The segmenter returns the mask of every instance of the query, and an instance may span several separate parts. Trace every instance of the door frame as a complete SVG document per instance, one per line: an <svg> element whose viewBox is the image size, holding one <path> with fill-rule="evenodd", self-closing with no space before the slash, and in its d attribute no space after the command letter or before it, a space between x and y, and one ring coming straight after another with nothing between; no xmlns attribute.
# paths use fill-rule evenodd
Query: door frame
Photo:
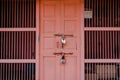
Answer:
<svg viewBox="0 0 120 80"><path fill-rule="evenodd" d="M36 70L35 76L36 74L36 78L34 79L39 80L40 80L39 73L40 75L40 27L39 29L40 25L39 27L40 23L40 0L36 0L36 68L35 72Z"/></svg>
<svg viewBox="0 0 120 80"><path fill-rule="evenodd" d="M81 73L81 77L80 75L81 79L81 80L85 80L85 72L84 74L85 70L84 65L85 65L84 56L85 52L84 54L84 0L80 0L81 6L82 7L80 11L80 23L81 23L80 27L81 25L80 30L80 35L81 33L80 39L81 37L80 42L80 46L81 50L80 48L81 52L80 50L81 54L80 56L81 62L80 60L81 64L81 69L80 67Z"/></svg>

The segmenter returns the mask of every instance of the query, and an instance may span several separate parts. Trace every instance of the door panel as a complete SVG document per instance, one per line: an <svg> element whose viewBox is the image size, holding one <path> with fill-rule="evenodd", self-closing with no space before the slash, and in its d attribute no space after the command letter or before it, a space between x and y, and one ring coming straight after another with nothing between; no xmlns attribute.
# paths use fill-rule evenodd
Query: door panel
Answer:
<svg viewBox="0 0 120 80"><path fill-rule="evenodd" d="M57 80L55 79L56 75L55 77L56 73L56 66L55 68L56 63L56 59L53 57L44 57L44 66L43 64L44 68L44 80Z"/></svg>
<svg viewBox="0 0 120 80"><path fill-rule="evenodd" d="M65 75L65 79L63 80L77 80L77 72L76 74L77 71L76 65L77 67L77 61L75 56L67 56L66 59L65 72L64 73Z"/></svg>
<svg viewBox="0 0 120 80"><path fill-rule="evenodd" d="M41 75L41 80L79 80L80 71L80 64L77 63L80 63L80 47L79 43L80 39L80 18L80 1L74 0L75 1L69 0L71 1L65 0L61 1L57 0L48 1L42 0L41 3L41 72L40 77ZM55 34L61 34L70 35L74 35L72 36L65 36L66 43L63 48L61 42L62 36L55 36ZM65 62L63 65L61 62L62 54L59 53L64 52L65 54ZM54 53L58 53L59 54L54 54Z"/></svg>
<svg viewBox="0 0 120 80"><path fill-rule="evenodd" d="M43 80L58 80L56 79L57 73L57 64L58 66L57 62L56 58L58 58L54 55L52 54L55 53L56 43L55 45L56 41L56 37L54 37L54 35L58 30L59 32L59 26L58 22L59 24L58 16L59 18L58 14L59 16L59 11L58 11L59 9L57 4L59 3L55 1L41 1L41 55L40 53L41 57L41 72L40 79Z"/></svg>

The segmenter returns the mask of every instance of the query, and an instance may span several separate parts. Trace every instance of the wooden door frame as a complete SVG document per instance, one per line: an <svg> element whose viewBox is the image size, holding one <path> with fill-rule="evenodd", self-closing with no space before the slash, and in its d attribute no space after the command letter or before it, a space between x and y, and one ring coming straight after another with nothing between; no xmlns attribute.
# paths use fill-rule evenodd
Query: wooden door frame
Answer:
<svg viewBox="0 0 120 80"><path fill-rule="evenodd" d="M36 73L36 78L34 79L39 80L41 79L39 79L40 77L39 78L40 70L40 66L39 68L40 64L40 57L39 59L40 55L40 35L39 37L40 33L40 29L39 31L40 27L39 29L40 25L39 27L40 23L40 20L39 22L40 18L40 10L39 12L40 8L40 0L36 0L36 70L34 71L36 71L35 75Z"/></svg>
<svg viewBox="0 0 120 80"><path fill-rule="evenodd" d="M84 71L85 73L84 64L85 64L84 57L84 53L85 55L84 50L84 0L80 0L81 6L82 7L80 11L80 24L81 22L80 28L80 32L81 36L80 39L81 37L80 42L80 46L81 50L80 48L81 52L80 50L81 54L80 56L81 62L80 60L81 64L81 69L80 67L81 73L81 77L80 75L81 79L81 80L85 80L85 75Z"/></svg>

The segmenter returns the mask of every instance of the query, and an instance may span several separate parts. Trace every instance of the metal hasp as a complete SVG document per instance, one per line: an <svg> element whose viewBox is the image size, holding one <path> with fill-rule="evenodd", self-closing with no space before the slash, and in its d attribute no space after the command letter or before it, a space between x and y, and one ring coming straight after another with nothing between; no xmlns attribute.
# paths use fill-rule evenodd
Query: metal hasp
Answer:
<svg viewBox="0 0 120 80"><path fill-rule="evenodd" d="M68 54L72 55L74 53L72 52L67 52L69 53L61 52L57 52L59 53L54 53L54 55L61 55L61 59L60 60L62 64L66 64L64 63L66 62L65 55Z"/></svg>
<svg viewBox="0 0 120 80"><path fill-rule="evenodd" d="M54 34L54 36L57 36L64 37L64 38L68 36L69 37L73 37L73 35L71 34L61 34L57 33L59 34Z"/></svg>
<svg viewBox="0 0 120 80"><path fill-rule="evenodd" d="M64 48L64 46L67 42L65 38L65 37L69 36L67 37L73 37L73 35L71 34L58 34L60 33L53 35L55 36L60 36L61 38L62 48Z"/></svg>

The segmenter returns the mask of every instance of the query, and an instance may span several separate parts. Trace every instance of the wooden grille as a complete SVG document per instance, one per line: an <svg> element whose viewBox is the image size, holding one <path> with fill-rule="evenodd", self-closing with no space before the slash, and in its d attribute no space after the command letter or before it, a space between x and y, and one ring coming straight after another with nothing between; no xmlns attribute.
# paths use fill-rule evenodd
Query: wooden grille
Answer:
<svg viewBox="0 0 120 80"><path fill-rule="evenodd" d="M17 27L22 28L20 27L24 28L26 27L29 28L27 27L32 28L37 26L35 24L36 20L36 16L35 18L36 14L36 0L0 0L0 27L3 28L3 27L6 28L19 28Z"/></svg>
<svg viewBox="0 0 120 80"><path fill-rule="evenodd" d="M0 64L0 80L35 80L35 64L33 63L10 63L12 64L8 63L2 63L4 64Z"/></svg>
<svg viewBox="0 0 120 80"><path fill-rule="evenodd" d="M120 59L120 31L85 31L85 59Z"/></svg>
<svg viewBox="0 0 120 80"><path fill-rule="evenodd" d="M38 24L36 21L36 15L38 15L38 14L36 6L36 0L0 0L0 80L38 80L38 78L36 73L38 73L36 70L38 66L37 60L39 60L36 58L37 52L38 46L36 45L39 43L35 40L38 40L37 36L38 28Z"/></svg>
<svg viewBox="0 0 120 80"><path fill-rule="evenodd" d="M86 63L85 66L85 80L119 80L120 78L120 64L118 63Z"/></svg>
<svg viewBox="0 0 120 80"><path fill-rule="evenodd" d="M120 0L84 0L84 10L89 13L88 14L87 17L84 18L84 56L85 62L84 67L84 71L85 77L84 75L85 80L120 80L120 44L120 8ZM89 17L90 15L89 11L90 12L92 13L92 17Z"/></svg>
<svg viewBox="0 0 120 80"><path fill-rule="evenodd" d="M15 32L0 32L0 52L1 50L0 55L0 59L35 59L35 55L36 51L35 48L36 50L36 44L35 46L36 41L34 40L36 40L36 36L34 35L36 35L35 31L25 32L27 31L23 32L22 31L18 32L17 31Z"/></svg>
<svg viewBox="0 0 120 80"><path fill-rule="evenodd" d="M84 4L85 8L85 11L92 11L93 15L93 17L91 18L86 18L85 21L85 27L119 27L120 25L120 0L85 0L85 6Z"/></svg>

